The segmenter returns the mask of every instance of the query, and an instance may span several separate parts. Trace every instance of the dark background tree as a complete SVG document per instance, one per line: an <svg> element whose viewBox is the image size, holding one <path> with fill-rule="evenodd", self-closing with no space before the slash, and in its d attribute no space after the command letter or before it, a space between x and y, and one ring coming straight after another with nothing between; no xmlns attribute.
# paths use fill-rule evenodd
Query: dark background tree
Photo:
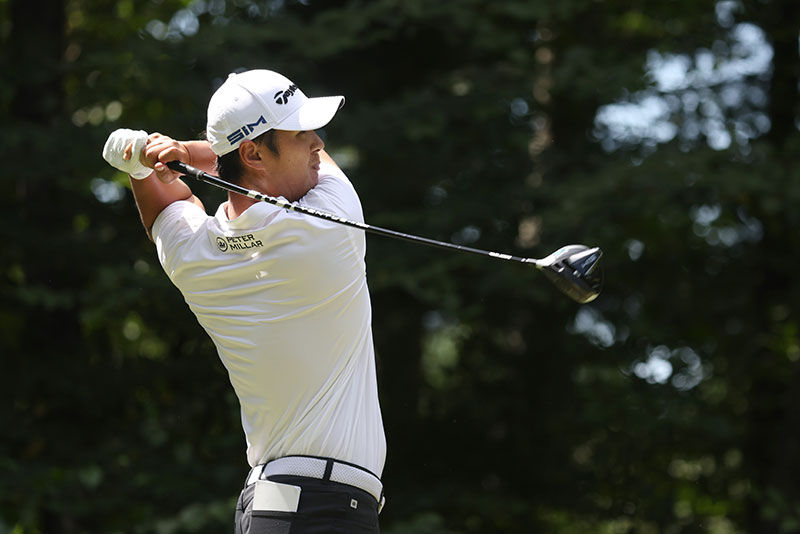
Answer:
<svg viewBox="0 0 800 534"><path fill-rule="evenodd" d="M385 478L389 501L381 519L386 533L784 533L800 531L800 466L798 284L795 272L800 184L798 117L798 7L794 0L621 2L588 0L410 1L55 0L35 9L20 0L0 0L0 149L6 178L1 182L0 366L0 533L229 532L234 502L247 468L237 402L213 347L163 273L138 221L126 177L106 166L99 154L107 134L117 127L141 128L187 139L201 136L208 97L232 70L263 67L284 72L309 94L345 94L348 103L323 133L330 151L355 183L370 223L497 251L540 257L569 242L600 245L606 253L606 286L599 300L581 307L562 297L534 269L370 237L368 259L381 397L389 443ZM224 197L207 186L192 185L210 208Z"/></svg>

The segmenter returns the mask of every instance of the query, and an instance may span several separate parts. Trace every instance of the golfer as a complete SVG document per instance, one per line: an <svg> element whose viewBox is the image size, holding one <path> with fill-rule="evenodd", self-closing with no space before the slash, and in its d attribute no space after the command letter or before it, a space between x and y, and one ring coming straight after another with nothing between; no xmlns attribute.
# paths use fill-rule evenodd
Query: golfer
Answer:
<svg viewBox="0 0 800 534"><path fill-rule="evenodd" d="M365 235L361 231L294 212L232 193L210 217L197 197L164 163L177 159L239 185L349 219L363 221L362 206L352 185L326 152L316 130L326 125L344 102L343 96L309 98L285 76L265 69L231 74L209 100L206 141L178 142L166 136L124 129L111 133L102 155L112 166L130 174L132 189L144 227L156 245L159 262L215 345L239 400L250 469L234 513L236 534L379 533L378 514L383 503L382 471L387 450L378 399L371 324L371 307L365 272Z"/></svg>

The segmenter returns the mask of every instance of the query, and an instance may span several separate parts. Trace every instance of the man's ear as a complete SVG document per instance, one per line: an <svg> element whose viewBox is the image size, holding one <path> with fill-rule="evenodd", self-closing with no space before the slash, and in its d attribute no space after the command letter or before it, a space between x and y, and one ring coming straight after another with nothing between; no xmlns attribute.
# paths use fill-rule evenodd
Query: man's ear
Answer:
<svg viewBox="0 0 800 534"><path fill-rule="evenodd" d="M258 147L252 140L245 140L240 145L238 149L240 159L245 167L256 169L262 167L262 159L259 152Z"/></svg>

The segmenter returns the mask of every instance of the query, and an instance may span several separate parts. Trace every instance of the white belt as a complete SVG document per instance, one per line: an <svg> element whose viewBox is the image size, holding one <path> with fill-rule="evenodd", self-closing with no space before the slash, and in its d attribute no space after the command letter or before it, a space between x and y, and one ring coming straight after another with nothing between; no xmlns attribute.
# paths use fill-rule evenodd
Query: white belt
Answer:
<svg viewBox="0 0 800 534"><path fill-rule="evenodd" d="M372 495L379 504L379 510L383 506L383 485L379 478L367 470L331 459L300 456L286 456L255 467L251 472L246 485L254 484L257 480L279 475L298 476L331 481L356 487Z"/></svg>

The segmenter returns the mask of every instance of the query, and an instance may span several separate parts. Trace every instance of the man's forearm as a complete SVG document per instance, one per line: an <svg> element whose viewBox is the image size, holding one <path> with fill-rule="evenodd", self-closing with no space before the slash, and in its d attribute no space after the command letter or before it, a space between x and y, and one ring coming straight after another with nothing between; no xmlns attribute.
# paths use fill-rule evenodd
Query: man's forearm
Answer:
<svg viewBox="0 0 800 534"><path fill-rule="evenodd" d="M217 157L211 149L210 144L206 141L201 141L186 141L182 142L189 153L191 161L185 163L204 171L213 174L216 170L216 163Z"/></svg>

